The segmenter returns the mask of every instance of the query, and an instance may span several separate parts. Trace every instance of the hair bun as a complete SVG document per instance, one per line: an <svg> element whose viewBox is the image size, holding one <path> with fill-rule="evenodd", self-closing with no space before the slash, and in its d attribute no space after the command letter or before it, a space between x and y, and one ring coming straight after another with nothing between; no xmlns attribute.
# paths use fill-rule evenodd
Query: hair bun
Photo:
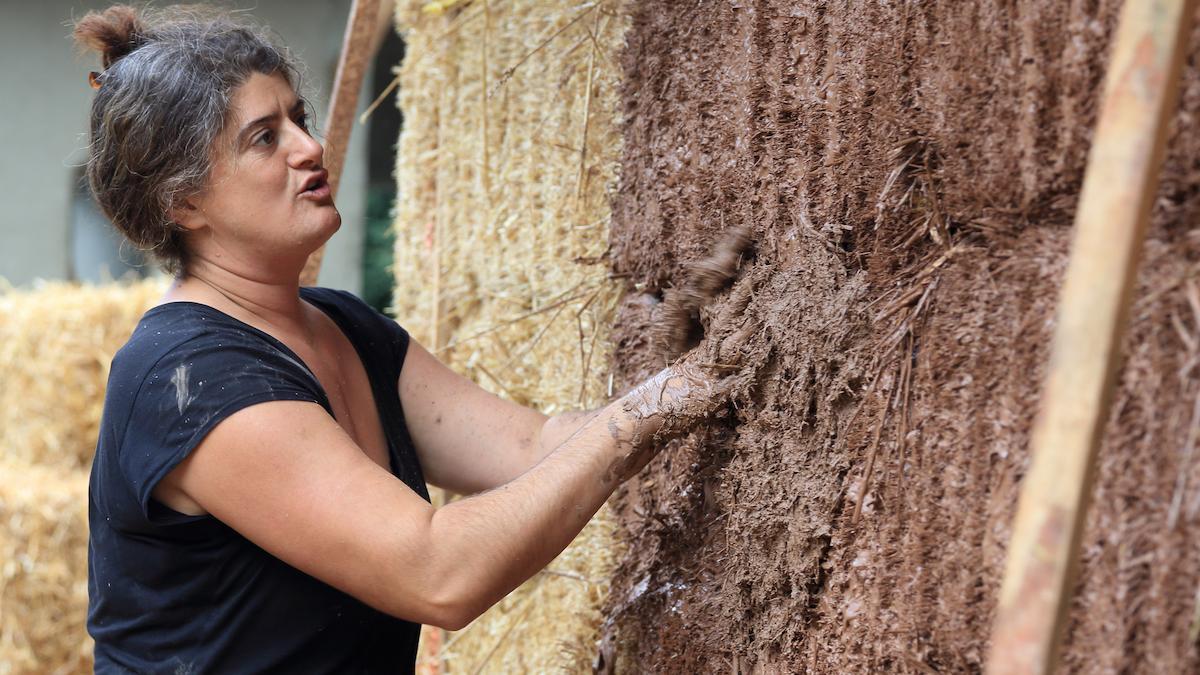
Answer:
<svg viewBox="0 0 1200 675"><path fill-rule="evenodd" d="M145 42L146 28L137 9L126 5L115 5L101 12L91 11L76 22L73 31L75 40L84 48L94 50L101 53L103 67L107 69L114 62L130 53Z"/></svg>

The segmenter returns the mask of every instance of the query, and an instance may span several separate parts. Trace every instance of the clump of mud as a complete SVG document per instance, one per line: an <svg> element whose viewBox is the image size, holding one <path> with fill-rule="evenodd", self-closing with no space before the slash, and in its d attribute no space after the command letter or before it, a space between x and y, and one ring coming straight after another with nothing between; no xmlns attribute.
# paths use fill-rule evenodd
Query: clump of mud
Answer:
<svg viewBox="0 0 1200 675"><path fill-rule="evenodd" d="M688 271L730 227L750 231L755 253L705 310L680 301L672 326L701 324L700 331L662 333L658 306L629 295L614 333L616 384L638 383L701 334L712 361L738 363L728 413L671 445L614 499L628 553L614 581L601 653L605 668L623 672L976 672L981 669L1054 318L1053 313L1118 3L800 3L764 0L752 3L634 3L625 63L623 181L614 202L613 271L652 293L690 286ZM1200 668L1195 637L1200 531L1200 453L1188 452L1200 361L1200 213L1200 74L1190 59L1126 339L1126 359L1103 447L1065 655L1067 672L1192 672Z"/></svg>
<svg viewBox="0 0 1200 675"><path fill-rule="evenodd" d="M661 351L666 362L673 361L699 345L704 335L700 314L734 278L751 243L751 234L747 227L737 226L725 231L709 256L690 264L684 275L684 283L678 287L666 290L652 334L652 340Z"/></svg>

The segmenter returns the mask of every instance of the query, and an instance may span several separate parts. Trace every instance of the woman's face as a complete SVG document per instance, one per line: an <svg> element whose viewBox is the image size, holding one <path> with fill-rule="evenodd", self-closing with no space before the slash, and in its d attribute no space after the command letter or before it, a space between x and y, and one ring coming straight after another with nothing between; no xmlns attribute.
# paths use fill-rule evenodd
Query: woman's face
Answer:
<svg viewBox="0 0 1200 675"><path fill-rule="evenodd" d="M188 231L189 255L225 266L287 270L302 262L338 229L342 218L333 203L323 165L323 147L307 131L305 106L282 75L254 74L234 92L229 119L214 148L214 165L207 189L173 214Z"/></svg>

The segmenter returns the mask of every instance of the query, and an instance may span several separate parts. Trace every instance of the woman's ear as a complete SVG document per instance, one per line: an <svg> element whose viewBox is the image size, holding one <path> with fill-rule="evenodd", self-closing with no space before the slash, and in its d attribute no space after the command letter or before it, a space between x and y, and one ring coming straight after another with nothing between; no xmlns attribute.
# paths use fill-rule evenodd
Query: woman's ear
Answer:
<svg viewBox="0 0 1200 675"><path fill-rule="evenodd" d="M196 197L188 197L178 201L174 207L170 209L168 214L171 220L183 229L189 231L199 230L207 224L204 211L198 204Z"/></svg>

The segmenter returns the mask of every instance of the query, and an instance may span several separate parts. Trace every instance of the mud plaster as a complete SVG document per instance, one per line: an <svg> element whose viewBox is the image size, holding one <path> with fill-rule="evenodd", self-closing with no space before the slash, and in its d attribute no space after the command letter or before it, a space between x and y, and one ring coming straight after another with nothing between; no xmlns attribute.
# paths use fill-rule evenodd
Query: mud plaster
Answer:
<svg viewBox="0 0 1200 675"><path fill-rule="evenodd" d="M662 296L729 226L751 229L757 257L701 320L726 354L736 351L759 377L736 388L729 417L672 444L614 499L629 552L614 581L601 653L618 672L975 672L982 666L1053 319L1053 310L1118 3L1102 1L986 3L762 2L635 2L624 63L622 184L614 199L613 268L644 292ZM1200 216L1200 78L1195 35L1136 295L1124 366L1103 448L1066 648L1066 672L1194 672L1199 666L1192 626L1200 574L1200 452L1184 463L1200 358L1200 233L1192 229ZM628 387L663 366L650 337L655 303L630 292L614 331L616 384ZM1172 503L1180 504L1174 528L1167 527Z"/></svg>

